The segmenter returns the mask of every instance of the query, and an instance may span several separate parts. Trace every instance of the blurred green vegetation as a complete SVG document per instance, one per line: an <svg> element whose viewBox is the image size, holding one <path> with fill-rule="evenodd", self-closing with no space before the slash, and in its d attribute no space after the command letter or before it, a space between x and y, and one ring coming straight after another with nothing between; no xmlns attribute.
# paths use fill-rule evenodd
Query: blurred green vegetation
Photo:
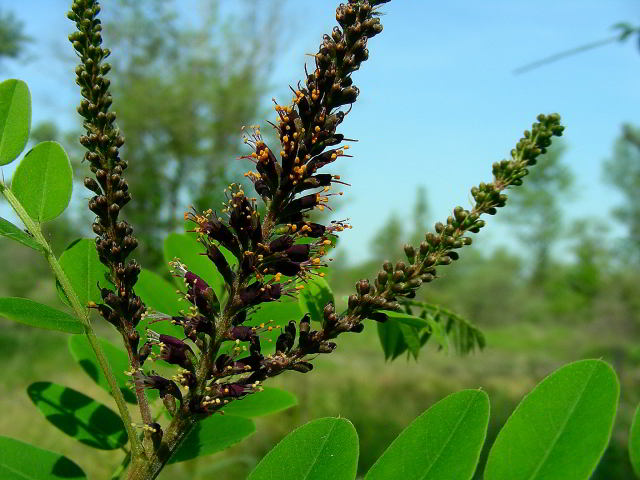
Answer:
<svg viewBox="0 0 640 480"><path fill-rule="evenodd" d="M613 365L622 381L621 401L612 442L593 479L608 480L633 478L625 446L633 412L640 399L640 294L640 240L640 135L637 128L625 125L609 160L603 165L604 177L623 194L624 202L615 213L630 234L618 244L611 242L601 226L588 218L567 225L562 216L562 200L569 192L571 173L562 163L562 149L554 149L535 169L524 188L511 193L506 215L522 240L515 249L489 248L482 240L462 251L462 260L440 270L441 278L421 290L420 298L458 312L485 331L487 349L464 358L443 354L430 347L415 361L402 358L386 364L372 324L360 334L342 336L336 353L316 358L314 371L307 375L291 372L269 382L296 393L300 405L286 412L257 420L258 433L223 453L168 467L163 477L180 479L243 478L272 446L293 428L313 418L339 415L352 420L360 436L360 473L364 473L401 430L426 408L450 393L463 388L484 388L491 398L491 420L485 453L514 406L538 381L563 363L582 358L602 358ZM238 128L263 116L269 67L276 44L260 43L277 24L267 15L239 32L231 28L235 23L212 9L202 31L183 30L175 24L171 1L152 13L138 2L121 0L120 18L106 21L106 32L113 36L119 67L113 81L121 128L127 136L128 175L134 200L127 213L144 247L135 253L143 265L166 275L161 259L162 237L182 226L179 203L186 195L197 205L214 205L223 185L238 172L234 158L241 154L228 139L237 137ZM73 387L109 405L109 396L89 380L72 360L63 335L32 329L0 319L0 359L4 368L0 381L0 432L67 455L81 465L92 478L106 478L121 460L121 452L97 451L80 444L51 428L29 401L25 389L30 383L45 379ZM392 216L370 243L371 258L360 264L351 264L344 250L338 251L329 278L337 300L349 295L357 279L374 277L383 260L401 258L404 241L419 242L431 221L425 188L417 192L415 206L409 220ZM24 296L61 308L46 262L37 253L0 238L0 296ZM57 253L89 225L90 215L83 213L56 220L46 227ZM71 137L51 123L33 129L37 140ZM117 342L116 335L108 326L96 321L97 333ZM85 165L76 165L76 175L83 177ZM163 35L158 35L157 23L163 24Z"/></svg>

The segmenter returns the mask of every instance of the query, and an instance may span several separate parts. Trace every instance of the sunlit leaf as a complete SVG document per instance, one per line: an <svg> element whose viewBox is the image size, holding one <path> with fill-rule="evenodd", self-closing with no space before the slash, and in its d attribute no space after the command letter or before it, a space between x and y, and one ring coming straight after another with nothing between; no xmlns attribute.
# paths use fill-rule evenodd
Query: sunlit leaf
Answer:
<svg viewBox="0 0 640 480"><path fill-rule="evenodd" d="M243 417L228 415L213 415L199 422L189 434L179 449L169 461L169 463L176 463L192 459L198 457L212 454L225 449L239 442L250 435L255 432L255 425L253 421Z"/></svg>
<svg viewBox="0 0 640 480"><path fill-rule="evenodd" d="M447 397L434 405L416 419L396 438L365 476L365 480L385 480L395 478L406 480L469 480L473 476L486 435L489 417L489 400L487 394L478 390L464 390Z"/></svg>
<svg viewBox="0 0 640 480"><path fill-rule="evenodd" d="M185 302L181 302L177 293L175 285L169 282L157 274L147 269L143 269L140 274L137 282L135 286L135 292L140 297L147 307L157 312L164 313L168 315L177 315L181 309L188 310L189 305ZM138 325L137 329L143 337L146 328L150 328L159 333L174 336L183 336L183 330L180 326L174 325L168 321L164 321L152 323L153 319L143 318Z"/></svg>
<svg viewBox="0 0 640 480"><path fill-rule="evenodd" d="M309 313L313 321L323 322L323 308L329 303L335 303L333 292L325 279L318 276L314 276L304 283L304 288L299 293L299 298L300 310L304 313Z"/></svg>
<svg viewBox="0 0 640 480"><path fill-rule="evenodd" d="M28 299L11 297L9 298L0 298L0 316L17 322L36 327L51 330L55 330L67 333L79 334L84 332L84 328L80 320L68 314Z"/></svg>
<svg viewBox="0 0 640 480"><path fill-rule="evenodd" d="M258 417L282 411L298 404L297 398L292 394L286 391L270 387L264 387L263 391L257 392L247 396L242 399L233 401L223 409L225 414L249 418Z"/></svg>
<svg viewBox="0 0 640 480"><path fill-rule="evenodd" d="M0 479L5 480L82 480L87 478L81 468L65 456L4 436L0 436Z"/></svg>
<svg viewBox="0 0 640 480"><path fill-rule="evenodd" d="M48 382L37 382L30 385L27 390L28 395L47 420L63 432L84 444L99 449L108 450L120 448L127 443L127 435L121 419L114 411L79 392L70 388Z"/></svg>
<svg viewBox="0 0 640 480"><path fill-rule="evenodd" d="M21 229L0 216L0 235L18 242L37 251L43 251L42 246L31 236Z"/></svg>
<svg viewBox="0 0 640 480"><path fill-rule="evenodd" d="M356 474L359 451L358 437L355 428L348 420L336 418L323 418L308 423L289 434L264 457L249 476L247 480L353 480Z"/></svg>
<svg viewBox="0 0 640 480"><path fill-rule="evenodd" d="M26 83L20 80L11 79L0 83L0 165L5 165L13 161L23 150L27 143L30 129L31 119L31 99L29 90Z"/></svg>
<svg viewBox="0 0 640 480"><path fill-rule="evenodd" d="M108 286L105 276L107 269L102 263L100 263L94 240L86 239L79 239L72 243L62 254L59 260L60 264L77 295L81 304L85 306L91 301L98 303L102 303L98 283L102 287ZM60 286L58 286L58 290L59 296L64 303L69 304Z"/></svg>
<svg viewBox="0 0 640 480"><path fill-rule="evenodd" d="M72 188L72 171L68 156L60 144L52 141L47 141L38 144L28 152L19 164L12 178L11 189L31 218L39 222L43 222L54 219L62 213L68 205L71 198Z"/></svg>
<svg viewBox="0 0 640 480"><path fill-rule="evenodd" d="M110 393L111 389L105 376L99 364L86 336L74 336L69 339L69 349L73 358L94 382ZM129 363L127 353L104 339L99 339L100 345L106 358L109 363L116 380L125 400L131 403L136 403L136 399L135 395L129 387L130 378L124 372L129 370Z"/></svg>
<svg viewBox="0 0 640 480"><path fill-rule="evenodd" d="M484 475L485 480L523 479L534 480L586 480L591 476L609 441L619 398L619 384L615 373L609 365L599 360L583 360L568 365L551 374L524 398L501 430L490 452Z"/></svg>

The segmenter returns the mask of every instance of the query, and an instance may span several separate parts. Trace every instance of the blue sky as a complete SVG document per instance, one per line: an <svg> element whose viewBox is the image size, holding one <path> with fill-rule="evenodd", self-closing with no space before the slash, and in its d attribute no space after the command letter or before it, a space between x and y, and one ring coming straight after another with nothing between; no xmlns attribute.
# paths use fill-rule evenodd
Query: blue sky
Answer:
<svg viewBox="0 0 640 480"><path fill-rule="evenodd" d="M560 112L567 127L565 160L576 177L576 194L567 208L568 218L606 219L607 214L622 198L602 181L601 162L609 156L623 121L640 125L640 52L636 43L613 44L554 63L520 76L513 75L512 69L553 53L609 36L611 25L623 21L640 24L640 1L466 1L436 2L412 0L395 0L384 6L384 32L369 42L370 60L353 76L362 93L341 129L346 136L359 139L350 152L356 156L335 167L352 186L346 191L347 199L335 216L350 219L355 228L343 235L352 260L364 259L367 241L392 213L409 214L419 184L427 187L433 219L444 219L455 205L469 206L469 187L490 179L491 163L504 157L539 112ZM29 49L30 62L5 62L0 69L0 78L17 77L26 80L33 94L33 123L58 116L66 126L75 122L78 99L73 80L73 69L57 58L73 58L66 38L72 25L65 17L67 1L45 0L19 2L27 7L16 12L16 1L0 0L0 8L13 10L25 24L27 34L36 39ZM288 49L280 55L272 79L273 95L283 103L289 100L286 86L301 80L306 53L315 52L323 34L335 24L333 1L297 1L285 2L281 13L293 24ZM504 224L491 217L484 236L493 244L514 245ZM183 1L185 21L198 15L194 1ZM221 0L224 7L237 8L237 2ZM622 229L612 224L612 235L622 235ZM105 0L102 8L109 8L110 0ZM13 169L4 167L6 178Z"/></svg>

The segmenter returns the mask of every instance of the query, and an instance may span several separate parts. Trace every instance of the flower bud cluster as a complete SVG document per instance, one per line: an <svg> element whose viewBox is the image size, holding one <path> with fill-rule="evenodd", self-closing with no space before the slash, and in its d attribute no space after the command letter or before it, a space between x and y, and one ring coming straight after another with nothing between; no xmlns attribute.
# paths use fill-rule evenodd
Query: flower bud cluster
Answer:
<svg viewBox="0 0 640 480"><path fill-rule="evenodd" d="M384 263L375 280L375 290L366 296L360 294L364 280L355 285L359 295L352 295L349 299L347 317L364 318L375 318L374 310L395 309L393 303L398 297L413 298L421 284L430 282L436 277L436 267L450 264L459 258L457 250L473 242L467 233L477 233L486 224L480 217L484 214L495 214L498 208L505 206L507 198L503 191L512 186L522 185L522 178L528 174L528 167L535 165L538 156L545 153L553 136L561 136L564 129L560 124L560 117L557 113L549 115L539 115L531 130L525 131L523 136L511 152L511 159L494 163L493 168L494 181L490 183L482 183L471 189L471 194L475 201L474 207L470 211L458 205L444 223L438 221L435 225L435 233L429 232L417 248L411 245L405 245L404 250L408 263L400 261L394 265L388 261ZM382 307L375 308L375 302L391 302Z"/></svg>
<svg viewBox="0 0 640 480"><path fill-rule="evenodd" d="M272 202L267 221L268 227L278 224L293 224L300 230L306 223L306 213L315 208L324 210L328 195L324 195L334 183L341 183L339 177L328 174L318 173L319 169L344 155L348 146L337 146L346 138L335 131L348 112L338 110L343 106L352 104L357 98L359 91L353 84L351 76L369 56L367 45L368 40L383 30L376 7L385 1L354 0L339 6L336 11L336 18L339 24L330 35L325 35L315 58L315 69L307 75L303 86L300 82L294 92L292 102L289 106L274 105L279 118L276 127L281 145L279 160L265 143L257 130L244 140L255 149L250 157L255 161L257 172L247 172L246 176L253 182L257 193L266 201ZM306 191L321 188L322 193L310 193L299 197L295 196ZM315 224L312 228L317 235L324 232Z"/></svg>
<svg viewBox="0 0 640 480"><path fill-rule="evenodd" d="M88 202L89 208L96 216L92 229L97 234L96 245L100 260L109 268L115 290L101 288L102 304L92 306L127 336L132 352L136 351L139 338L134 329L144 311L144 306L133 290L141 269L135 260L126 261L129 254L137 247L138 243L129 224L119 218L121 209L132 199L123 175L128 163L119 157L119 150L124 141L115 123L116 115L110 110L112 99L109 89L110 81L106 76L111 66L104 61L110 54L108 49L102 48L101 23L97 16L100 11L100 4L94 0L74 0L68 16L76 25L77 30L68 37L81 61L76 70L76 82L80 87L83 99L77 111L83 117L86 133L80 137L80 142L87 150L84 156L96 178L85 178L84 185L95 194Z"/></svg>

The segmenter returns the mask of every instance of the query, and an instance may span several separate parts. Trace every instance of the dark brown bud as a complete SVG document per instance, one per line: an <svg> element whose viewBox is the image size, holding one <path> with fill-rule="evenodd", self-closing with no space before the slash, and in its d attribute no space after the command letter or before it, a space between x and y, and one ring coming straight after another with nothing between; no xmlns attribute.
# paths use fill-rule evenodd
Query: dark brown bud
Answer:
<svg viewBox="0 0 640 480"><path fill-rule="evenodd" d="M366 279L362 279L357 282L355 287L357 292L361 295L365 295L369 293L370 289L370 285L368 280Z"/></svg>
<svg viewBox="0 0 640 480"><path fill-rule="evenodd" d="M306 373L312 370L313 369L313 365L312 364L308 362L300 361L290 366L289 369L300 372L301 373Z"/></svg>
<svg viewBox="0 0 640 480"><path fill-rule="evenodd" d="M348 306L349 310L353 310L354 309L360 304L360 300L358 296L354 294L348 297Z"/></svg>

